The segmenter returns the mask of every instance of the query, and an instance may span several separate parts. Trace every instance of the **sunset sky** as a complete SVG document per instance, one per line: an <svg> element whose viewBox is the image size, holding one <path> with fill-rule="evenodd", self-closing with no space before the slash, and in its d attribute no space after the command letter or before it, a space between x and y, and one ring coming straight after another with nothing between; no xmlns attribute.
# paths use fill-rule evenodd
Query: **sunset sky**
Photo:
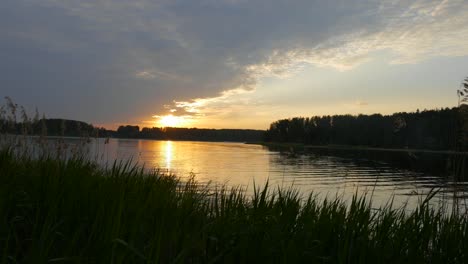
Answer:
<svg viewBox="0 0 468 264"><path fill-rule="evenodd" d="M123 124L134 124L142 126L161 126L161 118L167 124L177 126L219 128L247 128L266 129L271 122L281 118L330 114L387 113L456 106L457 100L456 91L468 73L468 0L411 1L291 0L286 1L206 0L2 0L0 11L0 96L7 96L32 111L36 107L47 116L79 120L110 128Z"/></svg>

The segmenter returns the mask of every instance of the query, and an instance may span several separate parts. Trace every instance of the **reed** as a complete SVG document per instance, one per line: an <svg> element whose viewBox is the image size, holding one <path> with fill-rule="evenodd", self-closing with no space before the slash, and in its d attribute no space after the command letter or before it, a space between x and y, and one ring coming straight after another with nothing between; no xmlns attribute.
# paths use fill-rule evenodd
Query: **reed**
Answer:
<svg viewBox="0 0 468 264"><path fill-rule="evenodd" d="M0 150L0 246L2 263L35 263L58 262L81 263L214 263L266 262L281 263L307 262L314 263L400 262L405 263L467 263L468 257L467 216L459 213L447 214L428 205L432 193L414 211L407 213L404 208L393 210L390 205L376 210L371 208L369 197L354 197L350 204L338 199L319 200L312 193L304 201L293 188L272 190L267 184L262 188L257 187L253 197L246 197L240 188L215 190L198 185L194 181L182 182L177 177L156 171L150 172L130 163L116 162L106 170L83 158L76 157L65 160L44 156L34 159L24 155L16 155L11 148Z"/></svg>

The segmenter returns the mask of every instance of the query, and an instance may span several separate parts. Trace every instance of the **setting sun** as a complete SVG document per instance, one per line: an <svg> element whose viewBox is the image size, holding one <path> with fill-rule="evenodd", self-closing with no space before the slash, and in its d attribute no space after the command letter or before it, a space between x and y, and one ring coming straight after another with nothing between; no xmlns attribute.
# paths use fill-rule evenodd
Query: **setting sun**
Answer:
<svg viewBox="0 0 468 264"><path fill-rule="evenodd" d="M175 116L171 115L167 115L165 116L161 116L159 122L160 125L164 127L176 127L184 125L186 123L183 117Z"/></svg>

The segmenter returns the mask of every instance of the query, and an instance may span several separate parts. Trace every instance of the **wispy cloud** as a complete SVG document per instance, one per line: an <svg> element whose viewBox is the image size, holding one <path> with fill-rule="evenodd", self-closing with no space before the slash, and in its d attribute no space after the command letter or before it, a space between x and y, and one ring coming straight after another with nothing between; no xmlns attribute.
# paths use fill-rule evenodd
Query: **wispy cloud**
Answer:
<svg viewBox="0 0 468 264"><path fill-rule="evenodd" d="M369 105L369 103L364 101L357 101L353 104L356 106L361 107Z"/></svg>
<svg viewBox="0 0 468 264"><path fill-rule="evenodd" d="M252 91L241 89L232 89L234 90L223 91L220 95L216 97L200 98L193 99L189 101L174 101L175 110L174 108L169 111L178 110L174 112L185 114L189 114L193 117L205 117L208 115L214 115L227 112L226 111L233 111L230 107L226 109L226 105L230 105L231 107L235 104L241 104L246 105L250 102L248 97L246 95L252 92Z"/></svg>
<svg viewBox="0 0 468 264"><path fill-rule="evenodd" d="M144 70L136 72L135 75L138 78L150 80L148 79L157 79L173 81L187 82L191 81L188 78L174 74L154 69L146 69L148 70Z"/></svg>

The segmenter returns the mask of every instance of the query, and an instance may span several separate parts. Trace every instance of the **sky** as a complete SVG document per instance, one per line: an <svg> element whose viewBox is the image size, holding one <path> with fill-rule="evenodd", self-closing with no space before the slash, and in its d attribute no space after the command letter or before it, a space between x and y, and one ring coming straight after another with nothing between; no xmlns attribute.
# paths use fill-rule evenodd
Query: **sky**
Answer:
<svg viewBox="0 0 468 264"><path fill-rule="evenodd" d="M414 1L332 0L323 1L303 0L92 0L2 0L0 11L0 96L8 96L31 111L36 108L47 116L79 120L113 129L122 124L131 124L150 127L168 125L189 127L266 129L271 122L287 117L337 114L388 113L457 106L456 91L468 73L468 0L419 0Z"/></svg>

